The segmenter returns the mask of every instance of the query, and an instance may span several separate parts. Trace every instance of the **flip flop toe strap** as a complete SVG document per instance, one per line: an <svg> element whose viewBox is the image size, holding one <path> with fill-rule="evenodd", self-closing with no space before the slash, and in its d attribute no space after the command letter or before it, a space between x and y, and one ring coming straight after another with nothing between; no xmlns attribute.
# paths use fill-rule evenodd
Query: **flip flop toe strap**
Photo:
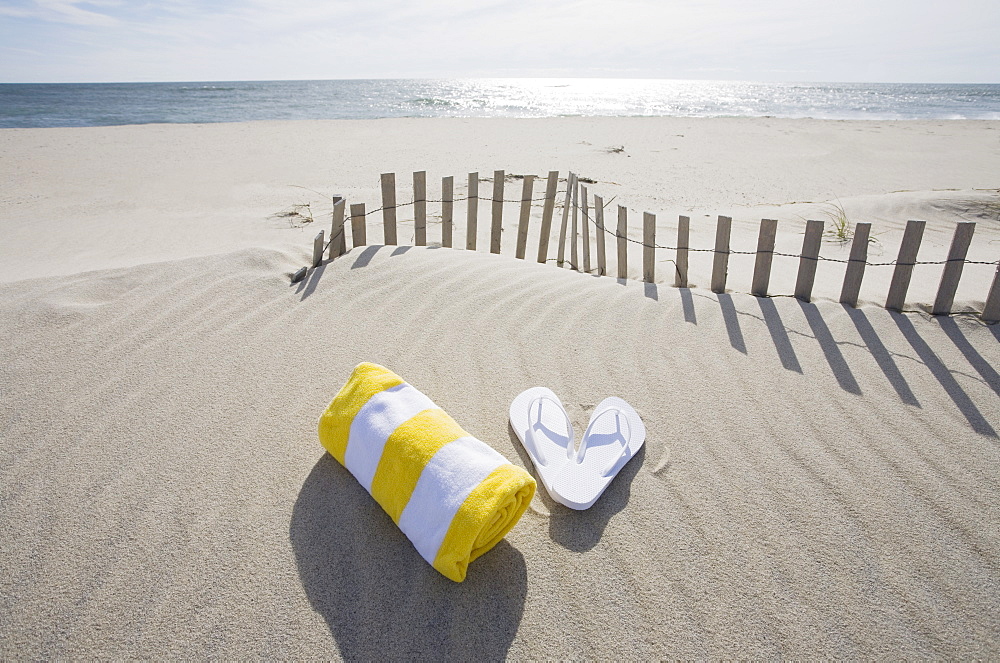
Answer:
<svg viewBox="0 0 1000 663"><path fill-rule="evenodd" d="M565 409L557 399L543 394L530 401L528 405L528 417L529 425L525 435L525 441L529 442L533 454L543 466L548 465L548 461L543 454L541 446L537 444L535 437L535 430L542 427L542 403L547 400L561 412L566 423L568 436L566 446L568 458L572 459L574 452L574 433L571 421ZM536 403L538 406L537 417L533 419L531 413Z"/></svg>
<svg viewBox="0 0 1000 663"><path fill-rule="evenodd" d="M617 429L621 432L621 422L624 421L628 433L627 435L621 434L623 448L620 455L615 458L605 469L602 473L603 478L610 475L630 458L630 451L628 442L632 434L632 429L628 417L622 409L611 405L598 416L593 418L584 434L580 447L576 454L576 461L581 464L584 460L590 437L591 430L597 421L610 412L616 412Z"/></svg>

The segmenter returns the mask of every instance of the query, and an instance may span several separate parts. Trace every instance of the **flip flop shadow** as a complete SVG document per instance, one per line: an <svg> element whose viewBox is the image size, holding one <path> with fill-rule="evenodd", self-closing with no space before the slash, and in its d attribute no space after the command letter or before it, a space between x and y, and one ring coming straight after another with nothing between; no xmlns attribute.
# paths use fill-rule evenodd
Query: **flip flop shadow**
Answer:
<svg viewBox="0 0 1000 663"><path fill-rule="evenodd" d="M595 504L588 509L580 511L571 509L554 501L545 490L529 455L522 445L512 426L508 424L508 431L512 444L521 458L522 463L536 479L539 487L535 499L541 499L549 512L549 533L555 542L574 552L584 552L593 548L600 540L607 525L613 516L625 508L629 501L632 481L639 472L646 454L645 444L621 469ZM603 437L619 443L619 435L615 434L596 435L592 437L604 444Z"/></svg>

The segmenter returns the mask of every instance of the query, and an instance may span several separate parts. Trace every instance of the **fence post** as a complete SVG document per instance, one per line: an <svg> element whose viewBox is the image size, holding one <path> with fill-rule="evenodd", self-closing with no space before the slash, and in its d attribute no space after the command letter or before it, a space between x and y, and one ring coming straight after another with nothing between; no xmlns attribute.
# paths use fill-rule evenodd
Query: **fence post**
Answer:
<svg viewBox="0 0 1000 663"><path fill-rule="evenodd" d="M344 224L346 203L342 196L333 196L333 208L332 217L331 238L328 255L331 260L346 253L346 241Z"/></svg>
<svg viewBox="0 0 1000 663"><path fill-rule="evenodd" d="M395 186L395 173L383 173L381 176L382 204L384 236L384 244L389 245L397 245L396 195Z"/></svg>
<svg viewBox="0 0 1000 663"><path fill-rule="evenodd" d="M466 249L474 251L477 245L478 219L478 193L479 177L478 172L468 173L467 217Z"/></svg>
<svg viewBox="0 0 1000 663"><path fill-rule="evenodd" d="M453 234L454 180L453 176L442 177L442 246L450 248L453 244Z"/></svg>
<svg viewBox="0 0 1000 663"><path fill-rule="evenodd" d="M824 223L818 220L808 220L803 243L795 289L795 297L807 302L811 301L811 293L814 283Z"/></svg>
<svg viewBox="0 0 1000 663"><path fill-rule="evenodd" d="M627 208L621 205L618 206L617 241L617 270L619 279L627 279Z"/></svg>
<svg viewBox="0 0 1000 663"><path fill-rule="evenodd" d="M656 218L654 214L645 212L643 218L643 280L653 284L655 277L655 230Z"/></svg>
<svg viewBox="0 0 1000 663"><path fill-rule="evenodd" d="M856 308L863 277L865 272L871 223L856 223L850 256L840 298L840 302Z"/></svg>
<svg viewBox="0 0 1000 663"><path fill-rule="evenodd" d="M906 294L926 223L925 221L909 220L906 226L900 247L886 303L885 308L892 310L902 311L905 301Z"/></svg>
<svg viewBox="0 0 1000 663"><path fill-rule="evenodd" d="M946 315L950 314L968 250L976 227L975 222L959 222L956 227L950 248L947 261L943 271L938 291L932 311L932 315Z"/></svg>
<svg viewBox="0 0 1000 663"><path fill-rule="evenodd" d="M520 259L524 259L526 248L527 237L530 219L531 205L531 201L533 193L533 187L534 175L525 175L523 180L521 204L517 238L516 253L516 258Z"/></svg>
<svg viewBox="0 0 1000 663"><path fill-rule="evenodd" d="M777 220L762 218L759 231L754 271L752 279L751 294L758 297L767 297L775 243L777 226Z"/></svg>
<svg viewBox="0 0 1000 663"><path fill-rule="evenodd" d="M606 253L605 238L604 207L603 198L595 195L595 202L594 206L595 216L595 230L597 251L598 267L598 275L602 276L606 274Z"/></svg>
<svg viewBox="0 0 1000 663"><path fill-rule="evenodd" d="M366 212L364 203L351 204L350 210L351 212L352 238L352 243L353 247L366 246Z"/></svg>
<svg viewBox="0 0 1000 663"><path fill-rule="evenodd" d="M559 243L557 251L557 265L561 267L565 261L565 246L567 234L567 229L571 203L572 199L572 191L574 187L575 175L570 171L567 178L567 187L559 237Z"/></svg>
<svg viewBox="0 0 1000 663"><path fill-rule="evenodd" d="M981 317L984 322L991 323L1000 322L1000 264L996 270L993 281L985 302L984 308Z"/></svg>
<svg viewBox="0 0 1000 663"><path fill-rule="evenodd" d="M547 261L547 254L551 230L551 226L558 183L558 171L549 171L548 176L540 232L537 262L544 263Z"/></svg>
<svg viewBox="0 0 1000 663"><path fill-rule="evenodd" d="M711 290L716 293L724 293L726 288L730 247L731 226L732 218L719 215L717 223L717 228Z"/></svg>
<svg viewBox="0 0 1000 663"><path fill-rule="evenodd" d="M581 266L579 262L579 234L578 230L579 202L580 184L578 179L574 178L574 185L572 195L572 222L570 252L571 256L570 261L573 269L579 271Z"/></svg>
<svg viewBox="0 0 1000 663"><path fill-rule="evenodd" d="M587 187L581 185L580 190L580 196L582 200L581 210L583 271L587 273L591 272L590 237L589 206L588 199L589 195Z"/></svg>
<svg viewBox="0 0 1000 663"><path fill-rule="evenodd" d="M312 262L312 267L317 267L322 263L324 248L325 250L325 232L322 228L314 239L313 255Z"/></svg>
<svg viewBox="0 0 1000 663"><path fill-rule="evenodd" d="M689 217L685 216L679 216L678 223L676 256L675 263L675 287L682 288L688 288L688 267L690 223Z"/></svg>
<svg viewBox="0 0 1000 663"><path fill-rule="evenodd" d="M504 188L505 172L502 170L495 170L494 177L492 204L491 245L490 252L496 254L501 253L501 240Z"/></svg>
<svg viewBox="0 0 1000 663"><path fill-rule="evenodd" d="M426 171L414 171L413 176L414 204L414 242L416 246L426 246L427 241L426 236Z"/></svg>

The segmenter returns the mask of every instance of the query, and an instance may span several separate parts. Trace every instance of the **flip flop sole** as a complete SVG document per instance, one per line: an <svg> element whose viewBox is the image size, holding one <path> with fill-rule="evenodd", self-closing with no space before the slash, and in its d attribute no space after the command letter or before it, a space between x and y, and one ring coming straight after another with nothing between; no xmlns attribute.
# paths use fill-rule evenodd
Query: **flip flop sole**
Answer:
<svg viewBox="0 0 1000 663"><path fill-rule="evenodd" d="M582 462L572 464L566 473L567 477L555 484L556 488L565 499L563 503L572 508L581 510L591 507L608 487L614 478L644 444L646 433L645 427L638 414L628 403L618 397L609 397L600 403L593 412L581 447L584 451Z"/></svg>
<svg viewBox="0 0 1000 663"><path fill-rule="evenodd" d="M553 488L569 461L567 447L573 445L572 427L561 403L552 391L544 387L533 387L519 394L511 403L509 416L512 427L531 459L542 484L555 501L563 503L563 497Z"/></svg>

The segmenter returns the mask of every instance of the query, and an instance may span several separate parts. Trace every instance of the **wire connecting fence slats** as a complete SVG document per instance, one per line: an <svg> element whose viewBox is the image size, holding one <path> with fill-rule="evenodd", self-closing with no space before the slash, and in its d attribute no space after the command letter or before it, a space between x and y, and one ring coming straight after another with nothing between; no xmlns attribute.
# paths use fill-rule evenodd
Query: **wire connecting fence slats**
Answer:
<svg viewBox="0 0 1000 663"><path fill-rule="evenodd" d="M604 209L612 202L590 192L586 180L571 172L567 174L565 190L559 190L559 171L548 171L544 197L533 198L535 175L510 175L511 179L522 179L520 199L504 199L506 171L494 170L491 199L490 252L498 254L502 249L504 203L519 203L514 248L515 258L525 260L532 223L533 202L541 202L536 261L542 263L554 260L556 265L602 276L609 273L605 234L616 239L616 278L627 280L629 244L641 245L641 277L644 282L656 283L656 251L674 251L675 287L689 288L689 253L711 253L711 291L721 294L727 291L730 255L754 255L751 295L768 298L774 256L796 259L798 264L793 296L810 302L820 262L844 263L845 267L839 302L856 308L867 267L894 267L885 303L886 309L903 311L915 265L943 265L941 277L931 311L934 316L951 314L965 264L997 265L981 315L983 322L1000 323L1000 261L986 262L967 259L976 227L974 222L957 222L946 260L917 261L926 221L908 220L895 261L869 263L868 252L872 240L871 223L859 222L853 226L850 256L846 260L820 256L824 230L823 221L807 220L800 254L777 252L778 222L772 219L761 219L756 251L736 251L731 247L732 217L718 216L714 248L690 247L690 217L678 216L676 247L656 245L656 214L642 213L641 240L629 236L627 207L619 203L615 230L607 228ZM381 207L368 212L364 203L349 204L351 247L367 246L367 216L381 211L384 245L398 245L397 209L413 205L413 244L419 246L436 243L428 234L428 202L440 203L440 245L450 248L454 245L455 202L466 201L466 250L477 250L480 173L469 172L466 197L456 196L453 175L441 179L441 200L427 200L426 171L413 172L413 202L398 203L395 172L380 174ZM322 265L325 251L330 261L347 254L346 200L340 195L332 197L332 213L329 238L323 229L313 238L312 268ZM561 198L562 206L555 258L549 258L555 212ZM304 279L310 267L304 267L293 274L293 281ZM596 247L596 267L592 266L592 246Z"/></svg>

